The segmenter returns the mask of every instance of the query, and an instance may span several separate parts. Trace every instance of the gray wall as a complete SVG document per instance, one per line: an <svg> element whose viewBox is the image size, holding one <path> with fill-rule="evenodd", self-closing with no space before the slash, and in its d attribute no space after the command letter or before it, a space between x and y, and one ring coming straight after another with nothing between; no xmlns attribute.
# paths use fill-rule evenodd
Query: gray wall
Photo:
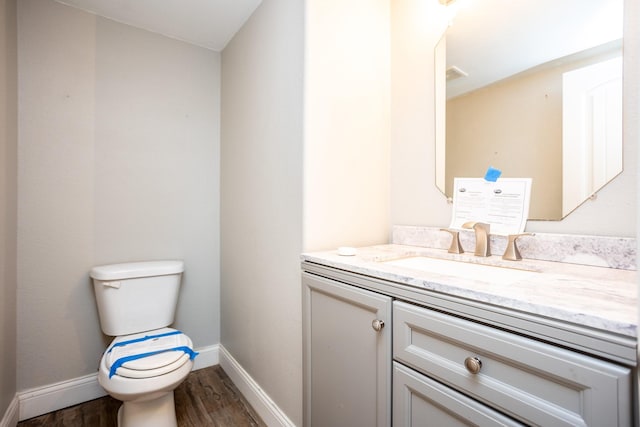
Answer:
<svg viewBox="0 0 640 427"><path fill-rule="evenodd" d="M18 159L18 297L17 314L18 336L18 391L94 373L108 339L101 334L88 271L93 265L150 259L183 258L187 266L175 325L189 334L197 348L219 343L219 146L220 54L107 20L51 1L21 0L18 5L20 136Z"/></svg>
<svg viewBox="0 0 640 427"><path fill-rule="evenodd" d="M302 420L301 304L299 255L302 249L302 85L304 25L303 1L265 0L222 53L222 111L221 240L222 244L221 313L221 343L286 414L299 426Z"/></svg>
<svg viewBox="0 0 640 427"><path fill-rule="evenodd" d="M14 397L16 390L16 257L16 205L17 189L16 185L17 137L17 40L16 17L16 0L0 0L0 349L0 421Z"/></svg>

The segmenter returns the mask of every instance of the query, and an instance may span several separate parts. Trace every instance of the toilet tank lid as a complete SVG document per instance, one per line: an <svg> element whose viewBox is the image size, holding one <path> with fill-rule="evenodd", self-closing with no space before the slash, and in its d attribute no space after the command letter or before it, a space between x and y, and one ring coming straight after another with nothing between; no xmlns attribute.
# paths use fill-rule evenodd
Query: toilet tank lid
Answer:
<svg viewBox="0 0 640 427"><path fill-rule="evenodd" d="M90 277L94 279L106 281L115 280L120 280L133 278L157 276L176 274L184 272L184 262L180 260L163 260L161 261L156 261L136 262L105 265L93 267L90 271Z"/></svg>

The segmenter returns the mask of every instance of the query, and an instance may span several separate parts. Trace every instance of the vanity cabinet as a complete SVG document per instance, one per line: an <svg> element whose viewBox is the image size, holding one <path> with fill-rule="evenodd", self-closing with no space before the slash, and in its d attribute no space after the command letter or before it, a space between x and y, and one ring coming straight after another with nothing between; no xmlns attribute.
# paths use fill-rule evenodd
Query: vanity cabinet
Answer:
<svg viewBox="0 0 640 427"><path fill-rule="evenodd" d="M391 424L391 344L392 326L391 321L392 297L344 284L337 281L305 274L303 278L304 377L305 404L304 409L304 425L316 427L353 427L358 426L385 427Z"/></svg>
<svg viewBox="0 0 640 427"><path fill-rule="evenodd" d="M303 263L304 401L306 427L372 426L416 427L465 426L560 426L625 427L635 425L633 379L634 366L628 363L619 363L615 354L609 357L594 351L587 351L580 334L591 334L588 329L577 329L576 325L567 325L567 330L539 329L547 319L524 315L496 307L415 288L381 279L310 263ZM595 331L587 342L598 348L596 340L606 342L611 338ZM372 326L374 320L384 320L384 327L377 333ZM546 340L538 331L551 331Z"/></svg>

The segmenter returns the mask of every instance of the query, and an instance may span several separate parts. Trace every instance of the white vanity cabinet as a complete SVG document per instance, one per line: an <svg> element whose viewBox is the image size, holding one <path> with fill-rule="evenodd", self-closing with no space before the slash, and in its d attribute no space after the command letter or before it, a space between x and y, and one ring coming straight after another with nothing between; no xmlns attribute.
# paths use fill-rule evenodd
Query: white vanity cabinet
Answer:
<svg viewBox="0 0 640 427"><path fill-rule="evenodd" d="M630 427L636 424L635 392L631 379L635 376L635 362L628 355L635 345L635 341L575 324L568 324L491 305L413 287L372 276L303 261L304 398L306 427L373 426L415 427L468 426L550 426ZM384 320L385 326L377 333L372 327L373 320Z"/></svg>
<svg viewBox="0 0 640 427"><path fill-rule="evenodd" d="M325 278L305 274L303 278L304 380L305 405L304 410L304 425L316 427L385 427L390 425L391 415L391 345L392 327L391 320L392 298Z"/></svg>

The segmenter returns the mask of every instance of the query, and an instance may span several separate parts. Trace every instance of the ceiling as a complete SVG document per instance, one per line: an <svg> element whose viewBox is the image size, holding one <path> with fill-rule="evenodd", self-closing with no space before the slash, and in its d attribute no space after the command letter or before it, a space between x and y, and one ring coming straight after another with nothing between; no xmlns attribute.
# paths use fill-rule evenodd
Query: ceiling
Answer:
<svg viewBox="0 0 640 427"><path fill-rule="evenodd" d="M221 51L252 14L260 4L262 0L55 0L61 3L122 23L130 25L216 51Z"/></svg>
<svg viewBox="0 0 640 427"><path fill-rule="evenodd" d="M623 0L456 0L448 6L455 15L446 33L447 49L447 67L456 66L469 75L449 82L447 86L447 97L456 96L536 66L622 38L623 22Z"/></svg>
<svg viewBox="0 0 640 427"><path fill-rule="evenodd" d="M502 79L540 64L622 37L623 0L455 0L448 7L457 11L447 32L447 67L456 66L469 75L448 83L447 92L449 98ZM84 10L97 15L220 52L261 3L262 0L55 0L61 3Z"/></svg>

